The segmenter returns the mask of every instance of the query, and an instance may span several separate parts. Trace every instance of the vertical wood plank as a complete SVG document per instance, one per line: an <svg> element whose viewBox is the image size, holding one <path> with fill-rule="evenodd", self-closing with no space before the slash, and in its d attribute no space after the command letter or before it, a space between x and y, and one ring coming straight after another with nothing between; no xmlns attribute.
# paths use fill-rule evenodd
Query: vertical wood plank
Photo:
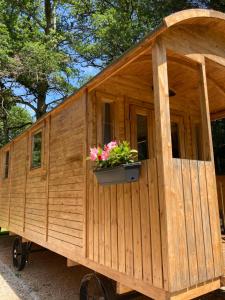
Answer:
<svg viewBox="0 0 225 300"><path fill-rule="evenodd" d="M94 212L94 242L93 240L94 246L94 260L95 262L99 262L99 199L98 195L99 195L98 185L96 177L92 175L94 178L90 184L94 185L94 193L90 196L93 197L94 197L94 203L93 208Z"/></svg>
<svg viewBox="0 0 225 300"><path fill-rule="evenodd" d="M104 230L105 232L105 265L109 267L111 267L111 197L110 186L105 186L104 189L104 195L105 217L105 226Z"/></svg>
<svg viewBox="0 0 225 300"><path fill-rule="evenodd" d="M10 170L9 187L9 191L8 196L9 194L8 200L9 204L8 205L8 228L9 230L10 223L10 219L11 203L11 198L12 186L13 168L13 163L14 147L14 141L12 141L10 148Z"/></svg>
<svg viewBox="0 0 225 300"><path fill-rule="evenodd" d="M143 268L143 280L152 283L152 274L151 247L150 226L149 204L148 182L147 173L147 161L143 161L142 163L141 174L139 181L140 197L140 207L141 223L141 227L142 249L142 254L143 260L142 258Z"/></svg>
<svg viewBox="0 0 225 300"><path fill-rule="evenodd" d="M153 285L157 287L162 288L163 284L162 263L161 242L160 217L159 201L158 194L157 168L156 161L157 160L153 159L148 161L148 176L149 188L150 218L151 241L152 265L152 269Z"/></svg>
<svg viewBox="0 0 225 300"><path fill-rule="evenodd" d="M174 254L173 258L173 262L170 263L170 274L172 279L171 282L171 289L174 291L189 287L189 272L188 259L187 248L186 231L185 216L184 207L183 188L181 168L181 159L173 159L173 183L171 204L173 207L173 214L172 219L174 236L172 242L174 247L172 253Z"/></svg>
<svg viewBox="0 0 225 300"><path fill-rule="evenodd" d="M135 182L131 184L132 192L132 205L133 225L133 238L134 258L134 277L138 279L142 279L143 278L142 261L142 251L141 230L141 225L140 204L140 192L139 183Z"/></svg>
<svg viewBox="0 0 225 300"><path fill-rule="evenodd" d="M45 223L46 221L45 227L46 225L45 238L46 242L48 239L48 227L49 219L48 221L49 205L49 186L50 168L50 151L51 147L50 143L51 137L51 115L47 118L45 131L46 137L45 141L46 157L46 195L46 203L45 212L46 218Z"/></svg>
<svg viewBox="0 0 225 300"><path fill-rule="evenodd" d="M199 185L200 191L200 199L201 203L202 217L203 233L205 250L206 268L207 279L211 279L214 278L214 268L213 261L211 233L209 217L208 200L206 181L205 172L205 163L198 160Z"/></svg>
<svg viewBox="0 0 225 300"><path fill-rule="evenodd" d="M125 223L125 240L126 246L125 244L126 252L126 273L131 276L133 276L134 270L134 261L133 242L133 225L132 206L131 187L132 186L128 183L129 184L124 184L124 195Z"/></svg>
<svg viewBox="0 0 225 300"><path fill-rule="evenodd" d="M122 184L118 184L117 187L117 199L118 199L117 203L118 225L118 251L119 267L119 271L125 273L125 230L124 203L124 191L123 186Z"/></svg>
<svg viewBox="0 0 225 300"><path fill-rule="evenodd" d="M212 235L212 246L214 263L215 277L216 277L220 276L223 272L223 263L222 250L221 235L220 230L218 202L217 197L216 184L215 171L214 166L212 162L206 162L205 165L207 186L208 200L210 219L210 223Z"/></svg>
<svg viewBox="0 0 225 300"><path fill-rule="evenodd" d="M195 228L194 218L193 203L191 185L190 163L189 160L182 160L182 169L183 185L184 203L185 207L186 229L187 234L188 256L189 265L190 281L190 285L192 286L198 283L198 271L197 256L197 252L196 247L199 245L196 245Z"/></svg>
<svg viewBox="0 0 225 300"><path fill-rule="evenodd" d="M88 188L89 170L89 165L86 159L87 155L89 155L89 144L88 127L88 123L89 119L88 118L89 98L88 90L86 87L84 94L82 98L83 109L84 119L84 134L83 155L83 165L84 173L83 177L84 181L84 186L83 207L84 219L83 223L84 223L83 229L84 227L83 234L83 257L87 257L88 252L87 248L88 232L87 233L88 225L88 193L87 186Z"/></svg>
<svg viewBox="0 0 225 300"><path fill-rule="evenodd" d="M206 272L206 264L205 257L204 240L203 236L202 219L199 189L198 170L197 161L190 161L191 179L192 186L193 206L194 213L195 231L196 241L198 241L197 246L197 258L198 264L199 282L203 282L207 279Z"/></svg>
<svg viewBox="0 0 225 300"><path fill-rule="evenodd" d="M88 220L89 218L88 227L88 255L89 259L93 260L94 258L94 231L93 212L94 208L93 203L93 196L94 192L93 179L93 175L92 171L89 171L89 192L88 211Z"/></svg>
<svg viewBox="0 0 225 300"><path fill-rule="evenodd" d="M26 143L27 147L26 145L25 160L25 168L24 172L25 170L24 187L24 194L23 211L23 227L22 231L25 232L25 227L26 211L26 201L27 195L26 191L27 185L27 181L29 169L28 161L29 149L29 143L30 137L29 139L29 135L27 132L26 139Z"/></svg>
<svg viewBox="0 0 225 300"><path fill-rule="evenodd" d="M104 265L105 261L105 231L104 233L105 227L105 222L104 207L104 203L105 199L104 194L104 190L103 186L99 185L99 260L100 264Z"/></svg>
<svg viewBox="0 0 225 300"><path fill-rule="evenodd" d="M112 268L116 270L118 269L118 233L117 214L117 202L116 185L112 185L111 188L111 250L112 264Z"/></svg>

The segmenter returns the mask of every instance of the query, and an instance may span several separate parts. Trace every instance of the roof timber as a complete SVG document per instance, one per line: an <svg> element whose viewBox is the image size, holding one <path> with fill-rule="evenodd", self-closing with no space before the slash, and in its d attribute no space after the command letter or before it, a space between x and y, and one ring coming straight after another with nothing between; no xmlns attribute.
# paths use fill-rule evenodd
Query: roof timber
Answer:
<svg viewBox="0 0 225 300"><path fill-rule="evenodd" d="M192 19L203 18L212 18L221 20L225 20L225 15L219 11L202 9L191 9L187 10L184 10L180 12L178 12L164 18L164 23L165 23L167 28L168 28L182 22L189 21L189 22L194 20Z"/></svg>

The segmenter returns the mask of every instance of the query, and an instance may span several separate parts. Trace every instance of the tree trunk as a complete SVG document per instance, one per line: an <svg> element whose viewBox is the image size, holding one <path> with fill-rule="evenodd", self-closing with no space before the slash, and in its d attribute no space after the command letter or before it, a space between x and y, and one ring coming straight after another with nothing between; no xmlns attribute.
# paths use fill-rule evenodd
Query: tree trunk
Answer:
<svg viewBox="0 0 225 300"><path fill-rule="evenodd" d="M8 122L8 118L6 113L3 113L2 116L3 132L3 134L4 144L5 144L9 142L9 135Z"/></svg>
<svg viewBox="0 0 225 300"><path fill-rule="evenodd" d="M43 116L46 112L47 108L46 101L46 93L42 93L38 95L37 101L37 105L36 118L37 120Z"/></svg>
<svg viewBox="0 0 225 300"><path fill-rule="evenodd" d="M56 30L56 7L57 1L55 0L45 0L45 13L46 25L45 32L47 36L49 34L51 30Z"/></svg>

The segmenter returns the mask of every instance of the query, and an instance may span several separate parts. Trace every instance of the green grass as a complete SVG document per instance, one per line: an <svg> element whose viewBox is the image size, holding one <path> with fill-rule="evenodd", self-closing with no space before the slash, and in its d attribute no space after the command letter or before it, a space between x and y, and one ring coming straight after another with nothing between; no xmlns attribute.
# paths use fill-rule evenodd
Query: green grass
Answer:
<svg viewBox="0 0 225 300"><path fill-rule="evenodd" d="M0 236L3 235L7 235L9 233L5 228L1 228L0 232Z"/></svg>

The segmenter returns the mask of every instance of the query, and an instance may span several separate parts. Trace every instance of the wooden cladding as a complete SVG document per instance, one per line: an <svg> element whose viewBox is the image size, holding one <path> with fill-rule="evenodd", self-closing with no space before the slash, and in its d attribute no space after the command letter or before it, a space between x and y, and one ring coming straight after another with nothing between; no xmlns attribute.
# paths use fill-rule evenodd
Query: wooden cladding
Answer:
<svg viewBox="0 0 225 300"><path fill-rule="evenodd" d="M216 185L213 162L173 159L173 169L172 192L169 204L171 213L168 229L170 233L169 240L169 261L170 287L171 291L176 291L219 277L222 273L221 241L220 239L218 207L216 192Z"/></svg>
<svg viewBox="0 0 225 300"><path fill-rule="evenodd" d="M142 162L141 179L136 183L107 186L99 186L92 172L89 173L88 204L88 258L99 264L113 269L135 279L142 280L156 287L163 288L163 264L162 248L163 242L161 238L162 222L158 195L159 191L155 158ZM168 238L169 242L168 253L169 288L172 293L218 277L222 274L221 268L222 262L219 229L219 217L217 211L216 184L213 175L214 170L211 162L188 160L173 159L172 163L173 175L171 194L168 204L172 213L168 225Z"/></svg>
<svg viewBox="0 0 225 300"><path fill-rule="evenodd" d="M153 159L142 162L141 174L139 182L128 184L123 184L108 186L99 186L91 170L89 174L88 203L88 221L88 258L95 262L113 269L132 277L146 282L159 288L163 288L161 247L161 236L160 215L158 197L156 161Z"/></svg>
<svg viewBox="0 0 225 300"><path fill-rule="evenodd" d="M66 107L60 112L44 120L35 128L24 135L10 146L10 171L8 180L1 179L0 184L0 226L8 228L9 230L47 247L63 255L65 254L65 247L68 252L78 256L83 256L85 241L84 235L85 211L84 205L85 189L85 177L84 162L86 158L85 129L85 102L83 98L73 103ZM32 152L35 156L35 166L31 163L34 162L31 158ZM1 155L1 170L2 170L3 160ZM35 146L35 137L37 137Z"/></svg>

